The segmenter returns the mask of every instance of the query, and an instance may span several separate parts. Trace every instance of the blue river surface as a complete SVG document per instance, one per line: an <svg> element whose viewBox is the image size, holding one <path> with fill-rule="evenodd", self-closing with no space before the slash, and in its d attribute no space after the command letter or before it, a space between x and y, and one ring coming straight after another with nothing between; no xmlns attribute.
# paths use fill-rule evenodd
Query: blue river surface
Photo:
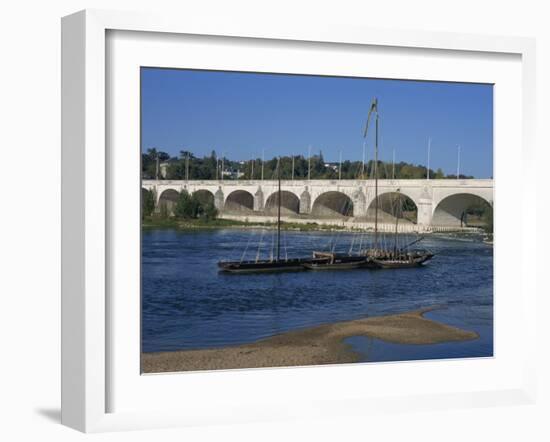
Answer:
<svg viewBox="0 0 550 442"><path fill-rule="evenodd" d="M232 229L182 231L167 229L144 229L142 235L142 352L213 348L253 342L282 332L327 323L402 312L437 305L440 309L427 313L425 317L477 332L480 338L472 341L424 345L401 345L359 336L345 339L359 355L361 361L385 361L493 356L493 249L476 238L461 238L429 235L420 243L437 255L422 268L382 270L306 271L285 273L231 274L219 273L217 265L218 260L239 260L243 256L252 260L260 247L264 257L272 251L273 231ZM308 232L284 232L282 243L282 257L310 256L313 250L326 250L330 244L337 243L336 249L345 253L352 243L357 248L360 241L369 241L368 237L350 233ZM404 243L415 238L400 236L399 241Z"/></svg>

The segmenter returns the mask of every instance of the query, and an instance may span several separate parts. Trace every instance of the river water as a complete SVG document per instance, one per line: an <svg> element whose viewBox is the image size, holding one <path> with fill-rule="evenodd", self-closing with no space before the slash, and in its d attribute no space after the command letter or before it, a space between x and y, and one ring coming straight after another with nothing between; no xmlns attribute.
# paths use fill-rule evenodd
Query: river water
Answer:
<svg viewBox="0 0 550 442"><path fill-rule="evenodd" d="M247 259L254 258L261 240L263 256L271 252L273 231L233 229L180 231L167 229L143 230L142 243L142 351L147 352L220 347L251 342L286 331L326 323L401 312L437 305L443 309L428 313L427 317L480 333L480 339L466 342L429 345L398 345L362 337L349 338L347 342L360 354L362 361L379 361L491 356L493 352L493 249L477 239L444 237L433 235L422 241L422 246L436 253L432 261L420 268L392 270L362 270L248 274L226 274L218 272L218 260L239 260L245 250ZM351 243L361 240L357 234L320 232L284 232L282 256L310 256L312 250L322 250L335 243L338 250L348 250ZM411 239L400 236L401 243Z"/></svg>

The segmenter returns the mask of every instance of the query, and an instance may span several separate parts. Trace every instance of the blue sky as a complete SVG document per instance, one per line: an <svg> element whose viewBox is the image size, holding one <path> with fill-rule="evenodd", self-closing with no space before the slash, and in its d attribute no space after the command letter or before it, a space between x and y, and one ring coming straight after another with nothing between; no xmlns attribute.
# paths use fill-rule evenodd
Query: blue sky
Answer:
<svg viewBox="0 0 550 442"><path fill-rule="evenodd" d="M333 77L141 68L142 130L142 151L154 147L175 156L182 150L189 150L198 156L209 155L212 150L231 159L246 160L260 157L264 148L266 159L281 155L307 155L309 145L314 153L322 151L326 161L338 161L341 150L343 159L362 160L363 130L372 97L379 99L380 124L380 158L391 161L394 148L396 160L426 165L428 137L432 139L430 166L434 170L440 167L447 173L457 173L457 145L461 146L461 173L481 178L491 177L493 160L493 85ZM368 159L373 156L373 142L371 136L367 143Z"/></svg>

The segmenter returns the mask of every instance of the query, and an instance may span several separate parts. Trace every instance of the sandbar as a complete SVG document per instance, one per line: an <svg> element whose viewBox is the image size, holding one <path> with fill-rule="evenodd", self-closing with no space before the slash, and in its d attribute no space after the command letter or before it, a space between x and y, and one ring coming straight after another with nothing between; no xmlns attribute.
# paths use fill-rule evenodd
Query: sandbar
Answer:
<svg viewBox="0 0 550 442"><path fill-rule="evenodd" d="M350 363L359 361L359 355L352 350L351 346L345 343L344 339L355 336L365 336L379 339L388 342L402 344L433 344L447 342L473 340L479 337L476 332L465 330L425 318L423 314L436 308L436 306L402 313L326 324L283 333L251 343L219 348L184 350L149 353L142 353L141 357L142 373L151 373L227 369L299 366Z"/></svg>

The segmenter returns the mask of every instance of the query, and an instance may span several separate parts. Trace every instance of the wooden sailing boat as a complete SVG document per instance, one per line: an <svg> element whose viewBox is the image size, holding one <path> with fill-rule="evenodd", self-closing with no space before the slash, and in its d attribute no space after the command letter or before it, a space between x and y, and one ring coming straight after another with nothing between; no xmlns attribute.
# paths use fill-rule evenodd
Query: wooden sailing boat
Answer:
<svg viewBox="0 0 550 442"><path fill-rule="evenodd" d="M378 217L379 202L378 197L378 139L379 123L378 102L376 98L372 102L367 119L364 135L365 139L367 136L370 119L373 114L376 114L375 127L375 160L374 164L375 186L375 218L374 241L374 247L363 252L367 259L367 266L388 269L407 268L420 266L432 258L434 254L425 250L409 250L410 246L421 241L423 236L416 240L401 248L397 248L398 228L398 224L399 218L398 213L394 213L396 220L394 235L394 243L393 248L387 249L379 247Z"/></svg>
<svg viewBox="0 0 550 442"><path fill-rule="evenodd" d="M313 253L314 257L320 257L327 258L327 261L323 262L306 264L304 266L311 270L343 270L374 267L378 266L372 262L372 258L362 251L360 250L358 254L354 255L337 254L333 252L322 252L316 251ZM372 113L377 110L377 100L374 99L368 114L364 137L366 138L369 123ZM377 242L378 237L377 222L377 217L378 209L376 200L375 229L375 245ZM376 127L377 127L376 136L378 136L378 114L377 114ZM375 176L377 176L377 166L375 162ZM376 179L376 195L377 191L378 182Z"/></svg>
<svg viewBox="0 0 550 442"><path fill-rule="evenodd" d="M369 125L372 116L375 115L375 153L374 166L375 188L375 206L374 245L372 249L361 250L355 255L350 254L346 255L332 252L314 252L314 257L319 258L325 258L325 261L306 263L303 265L310 270L343 270L363 268L406 268L419 266L431 259L433 257L433 253L423 250L418 250L410 251L408 247L422 240L422 238L416 240L402 248L397 248L398 222L399 219L396 213L396 223L394 235L394 247L390 249L381 248L379 244L378 217L379 206L378 193L378 139L379 125L378 102L376 98L374 98L368 114L363 138L367 137Z"/></svg>
<svg viewBox="0 0 550 442"><path fill-rule="evenodd" d="M272 257L266 260L236 261L222 261L217 264L222 271L237 273L242 272L263 272L301 270L305 269L312 270L341 270L373 268L393 269L415 267L422 265L432 258L434 254L425 250L410 250L411 246L421 241L422 237L402 247L397 247L398 223L399 219L397 215L394 236L394 246L389 249L380 247L378 225L378 212L379 208L378 191L378 139L379 125L378 100L374 98L368 114L364 134L366 139L371 117L375 114L375 153L374 166L375 188L375 208L374 243L372 248L360 250L355 254L339 254L334 252L314 251L312 258L306 258L280 259L281 191L280 160L277 166L278 174L278 205L276 258Z"/></svg>
<svg viewBox="0 0 550 442"><path fill-rule="evenodd" d="M273 256L269 259L259 259L247 261L222 261L218 262L218 266L222 272L239 273L266 272L291 271L305 270L304 265L312 263L324 262L328 259L324 257L302 258L287 258L281 259L280 253L281 237L281 185L280 158L277 165L278 177L278 201L277 224L277 232L276 257Z"/></svg>
<svg viewBox="0 0 550 442"><path fill-rule="evenodd" d="M304 267L310 270L348 270L352 269L363 268L368 265L368 259L363 256L358 256L338 254L331 252L316 252L314 254L314 259L303 264Z"/></svg>

